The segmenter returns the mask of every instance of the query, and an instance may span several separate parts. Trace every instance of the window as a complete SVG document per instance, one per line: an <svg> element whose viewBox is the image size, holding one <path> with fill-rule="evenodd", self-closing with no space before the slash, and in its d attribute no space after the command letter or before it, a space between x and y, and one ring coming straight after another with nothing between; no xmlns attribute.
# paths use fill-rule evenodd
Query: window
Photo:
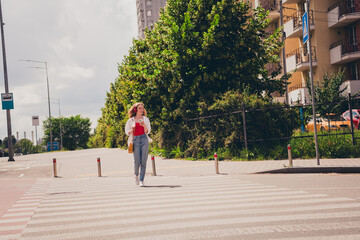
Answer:
<svg viewBox="0 0 360 240"><path fill-rule="evenodd" d="M358 64L351 64L350 67L351 80L359 80L359 71Z"/></svg>
<svg viewBox="0 0 360 240"><path fill-rule="evenodd" d="M146 6L151 6L152 5L152 1L151 0L147 0L146 2Z"/></svg>
<svg viewBox="0 0 360 240"><path fill-rule="evenodd" d="M348 29L349 45L355 45L356 43L356 29L354 24L350 25Z"/></svg>
<svg viewBox="0 0 360 240"><path fill-rule="evenodd" d="M347 7L349 8L353 8L354 6L354 0L347 0Z"/></svg>
<svg viewBox="0 0 360 240"><path fill-rule="evenodd" d="M152 16L152 11L150 10L147 11L147 16L150 17L148 16Z"/></svg>

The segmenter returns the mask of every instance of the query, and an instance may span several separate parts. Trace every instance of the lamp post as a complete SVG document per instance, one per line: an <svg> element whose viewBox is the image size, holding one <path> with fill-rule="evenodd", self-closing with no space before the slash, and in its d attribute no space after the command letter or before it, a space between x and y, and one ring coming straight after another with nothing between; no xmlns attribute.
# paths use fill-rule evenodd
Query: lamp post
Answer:
<svg viewBox="0 0 360 240"><path fill-rule="evenodd" d="M1 4L1 0L0 1L0 22L2 46L3 60L4 75L5 89L5 93L9 93L8 79L7 68L6 55L5 46L4 29L4 25L3 21ZM10 109L6 109L7 122L8 142L8 149L9 157L8 161L15 161L13 157L13 148L12 139L11 124L11 120Z"/></svg>
<svg viewBox="0 0 360 240"><path fill-rule="evenodd" d="M61 118L62 120L61 112L60 103L60 99L58 98L53 98L51 99L56 99L59 107L59 120L60 136L60 150L62 150L63 146L62 130L62 125Z"/></svg>
<svg viewBox="0 0 360 240"><path fill-rule="evenodd" d="M43 67L28 67L31 68L43 69L47 70L46 71L47 89L48 101L49 121L50 139L50 151L54 150L53 149L52 136L52 126L51 115L50 98L49 84L48 73L47 63L46 61L28 60L18 60L20 61L24 61L38 63L43 63L45 66L45 68Z"/></svg>

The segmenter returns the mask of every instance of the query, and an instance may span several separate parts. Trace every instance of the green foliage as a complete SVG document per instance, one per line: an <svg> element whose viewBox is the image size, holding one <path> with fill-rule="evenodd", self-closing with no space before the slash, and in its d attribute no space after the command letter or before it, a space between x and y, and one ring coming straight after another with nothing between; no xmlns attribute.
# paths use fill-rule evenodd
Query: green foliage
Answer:
<svg viewBox="0 0 360 240"><path fill-rule="evenodd" d="M43 150L41 146L34 146L32 142L30 140L26 139L21 139L21 140L17 142L14 146L14 152L17 153L22 153L23 155L30 154L38 153L43 151Z"/></svg>
<svg viewBox="0 0 360 240"><path fill-rule="evenodd" d="M293 129L300 127L300 121L294 123L296 124L291 124L291 120L296 119L297 113L294 109L284 109L281 103L274 103L268 98L263 98L254 94L233 92L229 92L208 107L205 103L199 103L199 115L206 116L217 116L210 118L204 118L191 122L187 123L188 131L187 138L189 142L184 155L196 158L212 154L217 149L227 149L228 157L247 155L240 150L244 147L244 129L241 109L243 104L246 106L246 122L247 136L248 140L278 138L291 136ZM266 149L274 144L270 142L262 142L261 144L249 143L250 147L254 147L254 149ZM263 109L263 111L254 111L257 109ZM236 114L227 114L232 112L236 112ZM245 158L251 158L251 155Z"/></svg>
<svg viewBox="0 0 360 240"><path fill-rule="evenodd" d="M8 137L5 137L3 141L3 145L5 149L8 148ZM16 140L15 136L12 135L11 137L12 139L12 143L14 147L14 143L15 144L17 140Z"/></svg>
<svg viewBox="0 0 360 240"><path fill-rule="evenodd" d="M83 118L79 115L76 116L56 118L52 118L52 131L53 141L57 141L60 143L61 138L60 137L60 120L61 122L61 127L63 143L63 148L68 150L83 149L88 147L87 144L89 140L90 136L90 130L91 123L89 118ZM46 144L50 139L50 134L49 121L48 119L43 122L44 133L45 135L44 140Z"/></svg>
<svg viewBox="0 0 360 240"><path fill-rule="evenodd" d="M323 76L323 81L314 83L314 90L316 106L316 110L321 116L325 116L329 113L332 113L340 115L342 113L342 109L344 104L347 99L344 93L347 87L340 87L345 81L345 70L339 68L339 72L337 74L331 73L325 73L324 78ZM309 78L307 81L307 85L311 98L311 86Z"/></svg>
<svg viewBox="0 0 360 240"><path fill-rule="evenodd" d="M349 134L347 135L334 135L324 136L318 137L319 151L321 158L354 158L360 156L360 142L357 140L355 145L352 144L351 135ZM292 149L292 154L293 158L304 158L302 159L314 158L316 157L315 148L315 144L314 137L309 137L307 138L293 138L290 142ZM360 137L360 132L356 130L355 134L355 138ZM304 133L301 135L305 136L307 135L311 136L314 134L308 133Z"/></svg>
<svg viewBox="0 0 360 240"><path fill-rule="evenodd" d="M284 90L284 78L275 78L280 69L271 74L265 68L266 63L279 63L278 53L283 44L280 40L281 33L279 29L271 36L265 31L269 24L267 12L261 8L253 10L245 1L229 0L167 0L167 6L152 30L145 33L145 39L134 40L129 53L118 67L119 74L115 82L110 87L95 134L88 143L91 147L115 147L126 146L126 136L123 130L127 119L127 111L134 102L143 102L149 114L152 126L152 137L159 149L166 149L163 154L167 156L178 155L181 151L185 157L202 158L215 148L230 148L229 154L233 155L239 152L239 147L243 138L238 129L239 117L233 116L230 120L222 119L219 123L219 130L204 126L194 129L186 124L186 119L192 116L203 115L212 112L226 112L230 110L238 110L241 102L234 98L231 103L221 103L227 101L222 98L236 92L245 92L254 99L262 99L263 95L269 96L272 92ZM283 114L269 112L267 118L276 119L275 124L281 126ZM220 129L224 128L228 123L236 127L234 132L221 133ZM249 130L260 134L257 124L251 124ZM276 130L272 133L262 128L265 133L264 137L275 134ZM282 128L278 133L286 134ZM257 116L248 116L257 120ZM278 119L272 114L278 114Z"/></svg>

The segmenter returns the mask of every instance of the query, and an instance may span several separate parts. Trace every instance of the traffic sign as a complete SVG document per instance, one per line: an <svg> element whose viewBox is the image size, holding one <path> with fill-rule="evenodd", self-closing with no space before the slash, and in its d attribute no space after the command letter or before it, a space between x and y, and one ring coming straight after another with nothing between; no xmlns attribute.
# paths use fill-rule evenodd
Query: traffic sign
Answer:
<svg viewBox="0 0 360 240"><path fill-rule="evenodd" d="M308 40L309 36L308 19L308 13L307 11L303 14L302 19L302 21L303 25L302 23L303 37L303 43L305 44Z"/></svg>
<svg viewBox="0 0 360 240"><path fill-rule="evenodd" d="M53 143L52 141L52 151L58 151L59 149L59 142L54 141ZM47 142L47 151L51 151L51 149L50 142Z"/></svg>
<svg viewBox="0 0 360 240"><path fill-rule="evenodd" d="M32 125L35 126L39 126L39 116L32 116Z"/></svg>
<svg viewBox="0 0 360 240"><path fill-rule="evenodd" d="M13 96L13 94L11 93L1 93L2 104L2 108L3 110L14 109Z"/></svg>

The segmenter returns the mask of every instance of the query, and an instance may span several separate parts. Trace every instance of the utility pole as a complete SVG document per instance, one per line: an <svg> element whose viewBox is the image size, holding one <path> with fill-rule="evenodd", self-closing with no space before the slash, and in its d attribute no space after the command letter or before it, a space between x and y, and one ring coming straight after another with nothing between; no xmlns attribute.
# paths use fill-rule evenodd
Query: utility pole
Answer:
<svg viewBox="0 0 360 240"><path fill-rule="evenodd" d="M5 93L9 93L8 78L7 68L6 55L5 46L4 27L2 12L1 4L1 0L0 1L0 15L1 35L2 45L3 61L4 75L5 89ZM8 149L9 157L8 161L15 161L13 157L13 146L12 139L11 120L10 109L6 109L7 122L8 142Z"/></svg>
<svg viewBox="0 0 360 240"><path fill-rule="evenodd" d="M28 60L18 60L20 61L24 61L38 63L43 63L45 66L45 68L43 67L28 67L31 68L44 69L46 70L46 74L47 88L48 108L49 116L49 121L50 139L50 151L53 151L52 131L52 122L51 115L50 98L49 81L48 76L48 72L47 63L46 61Z"/></svg>
<svg viewBox="0 0 360 240"><path fill-rule="evenodd" d="M63 147L63 143L62 130L62 120L61 111L60 102L60 98L53 98L51 99L56 99L59 107L59 119L60 133L59 131L60 135L60 149L61 151Z"/></svg>
<svg viewBox="0 0 360 240"><path fill-rule="evenodd" d="M316 111L316 107L314 89L313 71L312 62L312 58L311 43L310 24L310 0L306 0L307 10L307 23L308 39L307 43L308 45L308 49L310 68L310 74L311 88L312 104L314 123L314 136L316 152L317 165L320 165L319 151L317 133Z"/></svg>
<svg viewBox="0 0 360 240"><path fill-rule="evenodd" d="M285 40L286 38L285 33L283 27L283 7L282 0L279 1L280 7L280 23L282 30L282 39L284 43L284 47L282 49L283 68L284 75L287 74L286 62L285 47ZM289 105L288 90L287 81L287 77L285 80L286 89L285 94L285 101L287 105Z"/></svg>

